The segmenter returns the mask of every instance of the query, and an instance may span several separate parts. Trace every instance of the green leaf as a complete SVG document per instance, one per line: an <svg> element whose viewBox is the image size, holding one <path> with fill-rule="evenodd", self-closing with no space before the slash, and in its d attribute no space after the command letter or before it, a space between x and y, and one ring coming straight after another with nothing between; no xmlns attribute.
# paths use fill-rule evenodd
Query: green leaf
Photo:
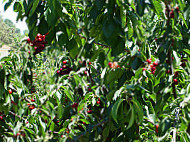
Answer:
<svg viewBox="0 0 190 142"><path fill-rule="evenodd" d="M38 26L38 32L44 35L45 34L48 32L48 24L44 17L40 20L40 22Z"/></svg>
<svg viewBox="0 0 190 142"><path fill-rule="evenodd" d="M131 114L129 122L127 129L131 128L133 126L135 119L135 111L133 105L130 104Z"/></svg>
<svg viewBox="0 0 190 142"><path fill-rule="evenodd" d="M118 111L119 107L123 101L123 99L118 99L120 100L117 100L114 104L112 108L111 115L112 113L112 117L117 124L118 122L117 121Z"/></svg>
<svg viewBox="0 0 190 142"><path fill-rule="evenodd" d="M134 107L139 119L138 123L139 125L143 122L143 118L144 114L142 107L139 102L135 99L132 100L133 104L133 108Z"/></svg>
<svg viewBox="0 0 190 142"><path fill-rule="evenodd" d="M132 22L131 21L127 23L128 31L128 38L130 39L133 35L133 31Z"/></svg>
<svg viewBox="0 0 190 142"><path fill-rule="evenodd" d="M103 138L106 139L109 135L109 126L108 126L104 128L103 133Z"/></svg>
<svg viewBox="0 0 190 142"><path fill-rule="evenodd" d="M110 71L107 76L106 78L108 79L105 81L107 81L107 85L108 84L117 80L123 75L124 71L123 69L117 68L119 69L115 69L115 71Z"/></svg>
<svg viewBox="0 0 190 142"><path fill-rule="evenodd" d="M30 16L31 18L34 13L40 1L41 0L34 0L32 8L29 14L29 18Z"/></svg>
<svg viewBox="0 0 190 142"><path fill-rule="evenodd" d="M70 93L67 87L63 86L60 88L63 88L66 95L72 102L74 102L72 94Z"/></svg>
<svg viewBox="0 0 190 142"><path fill-rule="evenodd" d="M184 49L184 53L185 52L190 55L190 50L188 49Z"/></svg>

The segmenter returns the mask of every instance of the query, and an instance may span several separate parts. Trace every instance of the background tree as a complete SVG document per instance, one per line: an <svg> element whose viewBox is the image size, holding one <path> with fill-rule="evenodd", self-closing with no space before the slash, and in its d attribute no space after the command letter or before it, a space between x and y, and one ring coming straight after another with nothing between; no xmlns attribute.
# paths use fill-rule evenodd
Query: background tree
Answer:
<svg viewBox="0 0 190 142"><path fill-rule="evenodd" d="M1 45L4 44L5 44L11 47L15 47L16 46L16 42L22 39L23 37L23 35L21 35L20 30L21 29L16 28L14 24L11 20L7 19L3 20L1 16L0 21L0 41Z"/></svg>

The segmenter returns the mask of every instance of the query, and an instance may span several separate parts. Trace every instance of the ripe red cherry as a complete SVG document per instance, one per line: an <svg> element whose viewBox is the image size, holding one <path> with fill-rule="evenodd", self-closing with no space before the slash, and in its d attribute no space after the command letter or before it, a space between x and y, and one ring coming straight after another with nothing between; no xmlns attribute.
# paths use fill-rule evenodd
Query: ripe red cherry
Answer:
<svg viewBox="0 0 190 142"><path fill-rule="evenodd" d="M87 122L83 122L84 126L86 123Z"/></svg>
<svg viewBox="0 0 190 142"><path fill-rule="evenodd" d="M93 63L90 62L87 64L91 65Z"/></svg>
<svg viewBox="0 0 190 142"><path fill-rule="evenodd" d="M152 67L151 70L154 71L156 70L156 67Z"/></svg>
<svg viewBox="0 0 190 142"><path fill-rule="evenodd" d="M40 38L37 40L41 42L43 40Z"/></svg>
<svg viewBox="0 0 190 142"><path fill-rule="evenodd" d="M177 85L178 84L178 80L177 79L173 79L174 84Z"/></svg>
<svg viewBox="0 0 190 142"><path fill-rule="evenodd" d="M72 108L73 108L77 109L78 105L78 103L74 103L72 106Z"/></svg>
<svg viewBox="0 0 190 142"><path fill-rule="evenodd" d="M29 54L32 52L28 51Z"/></svg>
<svg viewBox="0 0 190 142"><path fill-rule="evenodd" d="M147 59L148 64L150 64L152 62L151 59Z"/></svg>
<svg viewBox="0 0 190 142"><path fill-rule="evenodd" d="M185 62L182 62L180 66L185 67L186 67L186 66Z"/></svg>
<svg viewBox="0 0 190 142"><path fill-rule="evenodd" d="M68 61L63 61L63 64L66 64L67 62Z"/></svg>
<svg viewBox="0 0 190 142"><path fill-rule="evenodd" d="M155 74L155 70L151 72L153 73L151 74Z"/></svg>
<svg viewBox="0 0 190 142"><path fill-rule="evenodd" d="M3 116L0 116L0 120L3 120Z"/></svg>
<svg viewBox="0 0 190 142"><path fill-rule="evenodd" d="M63 67L64 69L68 66L64 65L63 65L62 69Z"/></svg>
<svg viewBox="0 0 190 142"><path fill-rule="evenodd" d="M22 137L25 137L27 135L24 133L20 135L24 136Z"/></svg>
<svg viewBox="0 0 190 142"><path fill-rule="evenodd" d="M176 9L178 13L179 11L179 7L177 5Z"/></svg>
<svg viewBox="0 0 190 142"><path fill-rule="evenodd" d="M170 17L173 18L174 18L174 13L173 8L170 12Z"/></svg>
<svg viewBox="0 0 190 142"><path fill-rule="evenodd" d="M102 102L98 101L97 100L97 104L100 104Z"/></svg>
<svg viewBox="0 0 190 142"><path fill-rule="evenodd" d="M60 74L60 72L61 71L57 70L57 74Z"/></svg>
<svg viewBox="0 0 190 142"><path fill-rule="evenodd" d="M86 111L90 114L92 113L92 110L90 110Z"/></svg>
<svg viewBox="0 0 190 142"><path fill-rule="evenodd" d="M171 72L169 68L166 72L168 74Z"/></svg>
<svg viewBox="0 0 190 142"><path fill-rule="evenodd" d="M30 100L33 102L35 102L35 100L33 99Z"/></svg>
<svg viewBox="0 0 190 142"><path fill-rule="evenodd" d="M87 71L84 71L84 74L87 75Z"/></svg>
<svg viewBox="0 0 190 142"><path fill-rule="evenodd" d="M112 66L112 62L110 62L108 64L110 68Z"/></svg>
<svg viewBox="0 0 190 142"><path fill-rule="evenodd" d="M145 69L147 68L143 68L143 71L147 70Z"/></svg>
<svg viewBox="0 0 190 142"><path fill-rule="evenodd" d="M37 47L34 47L35 50L37 50Z"/></svg>
<svg viewBox="0 0 190 142"><path fill-rule="evenodd" d="M158 62L154 61L156 62L153 62L154 67L155 66L158 66Z"/></svg>
<svg viewBox="0 0 190 142"><path fill-rule="evenodd" d="M30 43L31 42L30 38L27 38L27 43Z"/></svg>
<svg viewBox="0 0 190 142"><path fill-rule="evenodd" d="M177 77L179 73L178 72L177 70L174 74L175 77Z"/></svg>
<svg viewBox="0 0 190 142"><path fill-rule="evenodd" d="M15 134L18 136L21 134L19 133Z"/></svg>
<svg viewBox="0 0 190 142"><path fill-rule="evenodd" d="M158 133L159 124L156 124L155 129L156 127L156 133Z"/></svg>
<svg viewBox="0 0 190 142"><path fill-rule="evenodd" d="M91 88L88 88L89 93L91 90Z"/></svg>
<svg viewBox="0 0 190 142"><path fill-rule="evenodd" d="M31 110L32 110L36 107L33 105L28 108Z"/></svg>
<svg viewBox="0 0 190 142"><path fill-rule="evenodd" d="M8 90L9 94L12 94L12 90Z"/></svg>

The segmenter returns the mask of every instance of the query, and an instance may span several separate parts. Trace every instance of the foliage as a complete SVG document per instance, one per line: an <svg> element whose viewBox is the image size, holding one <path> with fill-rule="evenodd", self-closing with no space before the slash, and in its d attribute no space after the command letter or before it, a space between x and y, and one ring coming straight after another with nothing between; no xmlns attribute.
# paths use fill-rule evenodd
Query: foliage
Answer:
<svg viewBox="0 0 190 142"><path fill-rule="evenodd" d="M18 13L18 19L27 18L27 22L29 30L30 41L36 41L36 36L38 33L46 35L45 40L50 44L37 54L36 49L28 44L23 44L8 57L1 59L1 81L0 92L1 100L0 107L2 114L0 133L2 140L47 141L112 141L116 142L125 141L190 141L190 120L189 115L190 75L189 25L190 5L190 0L149 0L143 1L139 0L135 1L111 0L84 0L80 1L70 0L49 0L45 1L33 0L27 1L8 1L5 5L5 10L12 2L14 5L14 11Z"/></svg>

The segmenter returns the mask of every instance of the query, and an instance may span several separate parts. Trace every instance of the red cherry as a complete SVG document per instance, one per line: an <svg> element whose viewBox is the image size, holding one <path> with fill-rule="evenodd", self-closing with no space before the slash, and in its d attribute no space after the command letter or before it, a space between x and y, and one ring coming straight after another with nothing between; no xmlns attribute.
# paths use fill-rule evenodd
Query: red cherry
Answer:
<svg viewBox="0 0 190 142"><path fill-rule="evenodd" d="M20 135L24 136L22 137L25 137L27 135L24 133Z"/></svg>
<svg viewBox="0 0 190 142"><path fill-rule="evenodd" d="M178 80L177 79L173 79L174 84L177 85L178 84Z"/></svg>
<svg viewBox="0 0 190 142"><path fill-rule="evenodd" d="M60 74L60 72L61 71L57 70L57 74Z"/></svg>
<svg viewBox="0 0 190 142"><path fill-rule="evenodd" d="M3 116L0 116L0 120L3 120Z"/></svg>
<svg viewBox="0 0 190 142"><path fill-rule="evenodd" d="M33 102L35 102L35 100L33 99L30 100Z"/></svg>
<svg viewBox="0 0 190 142"><path fill-rule="evenodd" d="M168 74L171 72L169 68L166 72Z"/></svg>
<svg viewBox="0 0 190 142"><path fill-rule="evenodd" d="M37 50L37 47L34 47L35 50Z"/></svg>
<svg viewBox="0 0 190 142"><path fill-rule="evenodd" d="M87 64L91 65L93 63L90 62Z"/></svg>
<svg viewBox="0 0 190 142"><path fill-rule="evenodd" d="M110 68L112 66L112 62L110 62L108 64Z"/></svg>
<svg viewBox="0 0 190 142"><path fill-rule="evenodd" d="M174 60L174 57L172 57L172 60Z"/></svg>
<svg viewBox="0 0 190 142"><path fill-rule="evenodd" d="M61 138L65 137L63 136L65 135L61 135Z"/></svg>
<svg viewBox="0 0 190 142"><path fill-rule="evenodd" d="M156 70L156 67L152 67L151 70L154 71Z"/></svg>
<svg viewBox="0 0 190 142"><path fill-rule="evenodd" d="M77 109L78 105L78 103L74 103L72 106L72 108L73 108Z"/></svg>
<svg viewBox="0 0 190 142"><path fill-rule="evenodd" d="M158 133L159 124L156 124L155 129L156 127L156 133Z"/></svg>
<svg viewBox="0 0 190 142"><path fill-rule="evenodd" d="M170 17L173 18L174 18L174 13L173 8L170 12Z"/></svg>
<svg viewBox="0 0 190 142"><path fill-rule="evenodd" d="M87 75L87 71L84 71L84 74Z"/></svg>
<svg viewBox="0 0 190 142"><path fill-rule="evenodd" d="M68 61L63 61L63 64L66 64L67 62Z"/></svg>
<svg viewBox="0 0 190 142"><path fill-rule="evenodd" d="M60 68L60 71L64 70L62 69L64 68Z"/></svg>
<svg viewBox="0 0 190 142"><path fill-rule="evenodd" d="M82 61L79 61L79 64L82 64Z"/></svg>
<svg viewBox="0 0 190 142"><path fill-rule="evenodd" d="M145 69L147 68L143 68L143 71L147 70Z"/></svg>
<svg viewBox="0 0 190 142"><path fill-rule="evenodd" d="M186 67L186 66L185 62L182 62L180 66L185 67Z"/></svg>
<svg viewBox="0 0 190 142"><path fill-rule="evenodd" d="M151 74L155 74L155 70L151 72L153 73Z"/></svg>
<svg viewBox="0 0 190 142"><path fill-rule="evenodd" d="M174 74L175 77L177 77L179 73L178 72L177 70Z"/></svg>
<svg viewBox="0 0 190 142"><path fill-rule="evenodd" d="M68 130L66 130L66 133L69 134L71 132Z"/></svg>
<svg viewBox="0 0 190 142"><path fill-rule="evenodd" d="M21 134L19 133L15 134L18 136Z"/></svg>
<svg viewBox="0 0 190 142"><path fill-rule="evenodd" d="M9 94L12 94L12 90L8 90Z"/></svg>
<svg viewBox="0 0 190 142"><path fill-rule="evenodd" d="M179 7L177 5L176 9L178 13L179 11Z"/></svg>
<svg viewBox="0 0 190 142"><path fill-rule="evenodd" d="M28 108L31 110L32 110L36 107L33 105Z"/></svg>
<svg viewBox="0 0 190 142"><path fill-rule="evenodd" d="M158 66L158 62L154 61L156 62L153 62L154 67L155 66Z"/></svg>
<svg viewBox="0 0 190 142"><path fill-rule="evenodd" d="M155 38L155 41L159 40L157 39L159 38Z"/></svg>
<svg viewBox="0 0 190 142"><path fill-rule="evenodd" d="M97 104L100 104L102 102L98 101L97 100Z"/></svg>
<svg viewBox="0 0 190 142"><path fill-rule="evenodd" d="M47 123L47 120L45 120L45 123Z"/></svg>
<svg viewBox="0 0 190 142"><path fill-rule="evenodd" d="M86 123L87 122L83 122L84 126Z"/></svg>
<svg viewBox="0 0 190 142"><path fill-rule="evenodd" d="M152 62L151 59L147 59L148 64L150 64Z"/></svg>
<svg viewBox="0 0 190 142"><path fill-rule="evenodd" d="M64 69L68 66L64 65L63 65L62 69L63 67Z"/></svg>
<svg viewBox="0 0 190 142"><path fill-rule="evenodd" d="M88 88L89 93L91 90L91 88Z"/></svg>
<svg viewBox="0 0 190 142"><path fill-rule="evenodd" d="M32 52L28 51L29 54Z"/></svg>
<svg viewBox="0 0 190 142"><path fill-rule="evenodd" d="M90 110L86 111L90 114L92 113L92 110Z"/></svg>
<svg viewBox="0 0 190 142"><path fill-rule="evenodd" d="M30 38L27 38L27 43L30 43L31 42Z"/></svg>
<svg viewBox="0 0 190 142"><path fill-rule="evenodd" d="M41 42L43 40L40 38L37 40Z"/></svg>

